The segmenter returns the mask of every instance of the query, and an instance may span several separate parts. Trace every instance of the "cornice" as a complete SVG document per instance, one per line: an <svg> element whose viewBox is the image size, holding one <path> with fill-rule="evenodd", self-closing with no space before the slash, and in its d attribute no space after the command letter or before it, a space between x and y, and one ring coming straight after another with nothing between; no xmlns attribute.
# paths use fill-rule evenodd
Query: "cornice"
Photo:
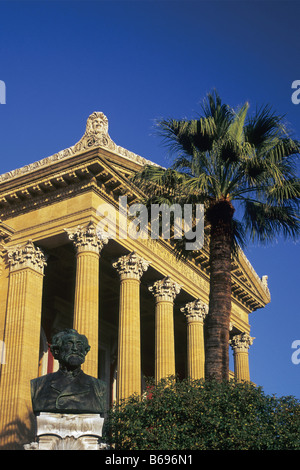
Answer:
<svg viewBox="0 0 300 470"><path fill-rule="evenodd" d="M140 195L137 188L133 189L125 175L119 172L116 168L112 168L99 153L96 151L82 154L72 161L71 165L59 165L51 168L51 171L44 172L36 174L34 179L27 177L17 184L10 183L3 188L0 187L0 216L2 219L14 216L20 212L32 210L54 202L60 198L65 198L73 196L77 193L85 190L94 185L100 189L105 189L105 192L115 198L120 194L127 193L129 203Z"/></svg>
<svg viewBox="0 0 300 470"><path fill-rule="evenodd" d="M6 224L0 220L0 242L6 243L10 241L12 234L13 236L14 230Z"/></svg>

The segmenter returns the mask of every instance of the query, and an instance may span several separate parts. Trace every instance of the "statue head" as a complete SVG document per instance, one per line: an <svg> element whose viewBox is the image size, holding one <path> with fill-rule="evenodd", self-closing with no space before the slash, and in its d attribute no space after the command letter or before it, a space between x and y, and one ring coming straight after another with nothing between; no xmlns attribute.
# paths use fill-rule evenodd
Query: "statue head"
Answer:
<svg viewBox="0 0 300 470"><path fill-rule="evenodd" d="M85 361L85 357L90 348L87 338L73 329L65 329L54 335L50 349L55 359L59 361L59 370L31 380L31 390L32 406L33 410L36 415L42 412L53 413L70 413L74 414L83 413L103 413L105 408L105 385L98 379L85 373L81 369L81 365Z"/></svg>
<svg viewBox="0 0 300 470"><path fill-rule="evenodd" d="M50 348L54 358L58 360L60 365L64 367L69 370L80 367L84 363L86 355L90 349L90 346L87 339L85 335L79 334L76 330L72 329L64 329L58 333L53 336L52 341Z"/></svg>
<svg viewBox="0 0 300 470"><path fill-rule="evenodd" d="M94 112L87 118L86 132L87 136L92 134L98 136L96 135L105 134L105 136L108 132L108 120L104 113L100 112Z"/></svg>

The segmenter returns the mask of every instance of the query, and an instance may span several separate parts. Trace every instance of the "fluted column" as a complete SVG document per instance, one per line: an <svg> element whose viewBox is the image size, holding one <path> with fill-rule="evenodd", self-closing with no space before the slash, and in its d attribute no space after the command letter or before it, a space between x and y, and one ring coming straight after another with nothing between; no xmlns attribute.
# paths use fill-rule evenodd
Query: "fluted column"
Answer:
<svg viewBox="0 0 300 470"><path fill-rule="evenodd" d="M155 311L155 379L157 384L162 378L175 375L175 352L174 329L173 306L174 299L181 289L179 285L168 277L155 282L149 289L154 295L156 304Z"/></svg>
<svg viewBox="0 0 300 470"><path fill-rule="evenodd" d="M133 252L128 255L123 256L113 263L113 267L117 269L120 279L119 325L118 338L118 354L117 377L117 400L125 399L134 393L141 394L141 372L140 317L140 279L143 273L148 269L149 263Z"/></svg>
<svg viewBox="0 0 300 470"><path fill-rule="evenodd" d="M108 242L102 232L96 230L96 226L92 221L85 227L78 226L74 231L66 229L70 240L72 241L76 249L76 256L77 260L76 273L74 312L73 328L77 330L80 334L84 334L88 339L91 349L82 367L85 373L97 377L98 375L98 339L99 317L99 263L100 253L104 244Z"/></svg>
<svg viewBox="0 0 300 470"><path fill-rule="evenodd" d="M250 335L246 333L242 333L237 335L236 335L230 340L230 344L233 350L234 356L234 369L235 377L239 382L246 381L250 381L249 362L248 351L251 344L252 346L254 338L250 337Z"/></svg>
<svg viewBox="0 0 300 470"><path fill-rule="evenodd" d="M40 339L43 275L46 259L42 251L34 245L30 240L24 245L8 251L8 257L10 269L4 341L6 352L6 360L1 370L1 403L0 407L1 423L2 432L6 426L19 418L22 422L26 417L27 413L31 408L30 380L38 376L39 350ZM15 434L7 433L3 443L13 442L16 438Z"/></svg>
<svg viewBox="0 0 300 470"><path fill-rule="evenodd" d="M204 336L204 320L208 312L208 307L202 300L198 299L197 300L190 302L183 308L180 310L185 314L187 321L187 351L188 373L188 377L192 380L197 380L205 377L205 359Z"/></svg>

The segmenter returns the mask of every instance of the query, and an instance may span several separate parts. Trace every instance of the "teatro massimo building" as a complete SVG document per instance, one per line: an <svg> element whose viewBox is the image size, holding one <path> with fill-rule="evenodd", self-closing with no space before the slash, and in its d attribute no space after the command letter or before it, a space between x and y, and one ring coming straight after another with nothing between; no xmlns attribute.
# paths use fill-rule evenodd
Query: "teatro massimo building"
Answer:
<svg viewBox="0 0 300 470"><path fill-rule="evenodd" d="M101 113L93 113L88 119L85 133L78 143L51 156L0 176L0 329L1 361L0 392L0 431L2 448L18 439L18 429L29 427L31 411L30 379L56 370L58 366L49 349L49 344L54 333L65 328L73 328L87 336L91 347L83 367L85 372L101 379L107 383L107 403L143 391L145 377L150 376L159 379L176 373L181 378L200 378L204 376L204 330L209 294L209 257L205 245L188 260L176 258L171 240L126 236L126 220L120 212L120 199L127 208L140 201L142 194L129 180L132 174L151 162L115 144L108 135L108 119ZM241 251L238 262L232 263L232 308L229 347L233 349L234 367L230 374L240 380L250 380L248 355L253 341L250 335L249 314L255 310L264 307L270 300L266 276L259 277ZM105 221L110 238L99 227L100 220Z"/></svg>

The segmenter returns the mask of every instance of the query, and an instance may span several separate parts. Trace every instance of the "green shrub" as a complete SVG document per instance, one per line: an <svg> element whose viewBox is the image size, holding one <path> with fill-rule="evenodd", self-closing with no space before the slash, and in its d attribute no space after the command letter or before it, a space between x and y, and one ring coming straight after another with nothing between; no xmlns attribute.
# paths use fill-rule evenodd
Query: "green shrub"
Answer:
<svg viewBox="0 0 300 470"><path fill-rule="evenodd" d="M107 421L104 439L116 449L131 450L281 450L300 450L300 401L291 396L279 398L265 395L261 388L249 383L239 383L232 381L222 383L210 381L178 381L174 378L170 378L155 385L150 383L143 397L133 396L111 409Z"/></svg>

